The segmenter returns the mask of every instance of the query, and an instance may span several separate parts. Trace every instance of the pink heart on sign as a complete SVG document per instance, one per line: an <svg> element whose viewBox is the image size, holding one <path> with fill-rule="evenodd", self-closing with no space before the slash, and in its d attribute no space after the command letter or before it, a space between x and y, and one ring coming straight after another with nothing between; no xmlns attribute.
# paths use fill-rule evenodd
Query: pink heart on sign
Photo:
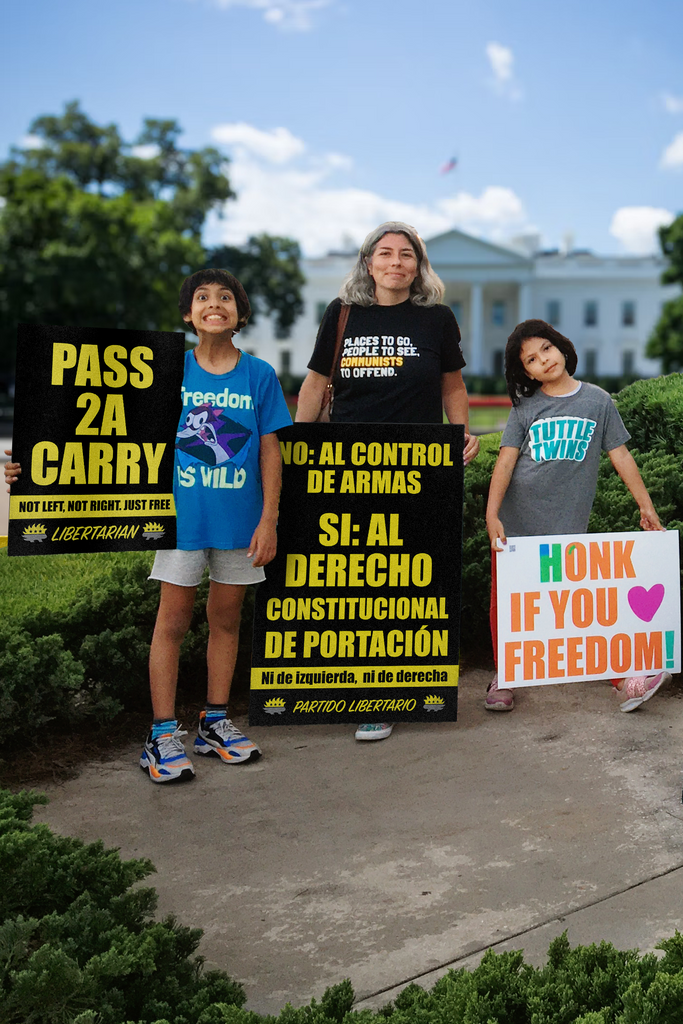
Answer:
<svg viewBox="0 0 683 1024"><path fill-rule="evenodd" d="M628 592L628 602L632 610L637 617L646 622L650 622L659 608L664 598L665 588L661 583L653 586L648 590L639 586L631 588Z"/></svg>

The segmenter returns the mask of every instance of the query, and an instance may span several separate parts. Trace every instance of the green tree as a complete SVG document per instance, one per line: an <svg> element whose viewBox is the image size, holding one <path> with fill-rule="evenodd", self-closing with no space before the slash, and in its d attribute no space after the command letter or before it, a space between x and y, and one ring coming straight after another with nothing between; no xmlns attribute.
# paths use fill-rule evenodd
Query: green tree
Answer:
<svg viewBox="0 0 683 1024"><path fill-rule="evenodd" d="M75 326L175 330L180 328L176 294L182 277L207 263L207 255L201 242L201 229L210 210L220 213L226 201L235 197L225 173L226 158L213 148L190 150L179 147L180 126L173 120L147 119L134 142L125 142L115 124L97 125L73 102L66 105L63 114L37 117L30 126L31 146L15 148L0 168L0 371L12 369L17 322L37 322ZM253 278L257 309L276 313L278 328L287 330L301 309L298 247L291 240L262 237L244 247L245 267ZM234 263L237 267L242 251L236 248Z"/></svg>
<svg viewBox="0 0 683 1024"><path fill-rule="evenodd" d="M683 295L665 303L661 316L647 344L646 355L653 358L661 358L663 373L680 372L683 368ZM670 226L660 228L659 234L662 251L669 264L662 276L662 284L683 284L683 215L680 215Z"/></svg>
<svg viewBox="0 0 683 1024"><path fill-rule="evenodd" d="M275 317L275 330L278 337L283 338L288 336L293 324L303 310L301 290L305 280L299 265L301 254L298 243L291 239L263 234L250 238L244 247L223 246L208 253L207 266L228 268L242 282L250 298L253 310L252 323L260 313Z"/></svg>

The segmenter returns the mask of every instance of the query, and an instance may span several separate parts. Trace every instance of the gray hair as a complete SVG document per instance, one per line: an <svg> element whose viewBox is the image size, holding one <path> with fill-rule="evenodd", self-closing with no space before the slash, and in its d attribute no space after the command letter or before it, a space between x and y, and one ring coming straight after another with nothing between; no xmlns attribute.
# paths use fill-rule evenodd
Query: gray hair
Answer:
<svg viewBox="0 0 683 1024"><path fill-rule="evenodd" d="M339 294L342 303L369 306L376 303L374 281L367 268L367 262L372 256L377 245L383 236L390 233L403 235L407 238L416 254L418 265L417 275L411 286L409 299L416 305L429 307L441 302L445 292L445 285L431 267L424 243L414 227L402 222L389 221L382 224L368 234L359 251L357 262L342 283Z"/></svg>

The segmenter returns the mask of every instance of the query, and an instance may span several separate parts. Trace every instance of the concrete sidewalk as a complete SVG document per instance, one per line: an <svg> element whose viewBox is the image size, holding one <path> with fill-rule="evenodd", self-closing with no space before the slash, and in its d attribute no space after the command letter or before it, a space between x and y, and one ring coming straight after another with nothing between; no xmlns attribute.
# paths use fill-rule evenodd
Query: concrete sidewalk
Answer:
<svg viewBox="0 0 683 1024"><path fill-rule="evenodd" d="M236 768L195 757L198 778L194 783L169 788L153 785L137 766L139 743L109 763L88 765L77 780L47 789L52 803L35 814L58 831L120 847L123 857L149 856L159 871L150 881L160 893L160 914L175 913L183 924L203 927L202 955L245 985L249 1009L275 1013L288 1001L299 1006L345 976L352 980L359 1006L381 1006L411 979L430 985L450 966L472 966L488 947L524 949L531 963L543 963L550 939L567 928L572 944L607 939L619 947L645 950L683 926L683 808L680 801L683 760L683 692L678 679L635 713L621 714L610 685L589 683L521 690L514 713L487 713L482 707L487 673L472 671L462 677L459 723L399 726L388 741L354 743L352 727L276 727L249 730L265 752L260 762Z"/></svg>

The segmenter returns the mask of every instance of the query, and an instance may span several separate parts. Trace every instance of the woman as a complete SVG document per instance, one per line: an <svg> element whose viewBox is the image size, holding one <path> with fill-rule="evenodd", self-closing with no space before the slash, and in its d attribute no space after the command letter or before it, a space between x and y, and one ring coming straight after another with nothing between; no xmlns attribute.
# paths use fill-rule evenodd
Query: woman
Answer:
<svg viewBox="0 0 683 1024"><path fill-rule="evenodd" d="M423 242L412 227L401 222L386 222L367 235L355 266L344 281L338 297L328 307L321 322L308 373L300 390L296 422L314 422L321 411L335 354L338 324L342 303L351 307L334 376L334 401L331 422L442 423L444 411L449 422L465 425L465 465L479 453L478 439L469 434L467 394L461 371L465 364L460 348L460 331L451 309L441 303L445 286L431 268ZM358 740L376 740L388 737L393 729L389 723L360 725L355 735Z"/></svg>

